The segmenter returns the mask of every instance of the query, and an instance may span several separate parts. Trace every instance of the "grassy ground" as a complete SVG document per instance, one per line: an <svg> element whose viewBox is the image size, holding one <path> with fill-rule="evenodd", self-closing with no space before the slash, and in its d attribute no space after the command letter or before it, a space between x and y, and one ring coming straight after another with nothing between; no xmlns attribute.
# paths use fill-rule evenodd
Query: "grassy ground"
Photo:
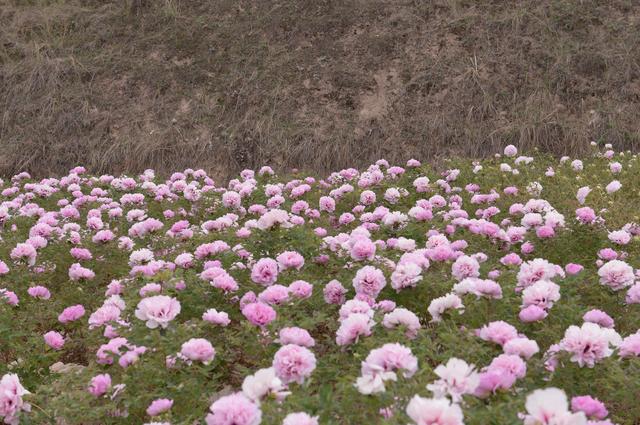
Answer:
<svg viewBox="0 0 640 425"><path fill-rule="evenodd" d="M492 152L510 142L526 150L536 147L556 153L578 153L589 140L606 140L621 149L640 146L640 3L634 0L534 0L528 1L410 0L145 0L137 7L123 0L0 0L0 174L7 175L25 169L40 175L64 172L73 165L84 164L94 172L135 172L151 167L163 172L189 166L215 170L218 175L266 163L321 171L365 164L381 156L396 161L413 156L428 160L452 153L474 156Z"/></svg>

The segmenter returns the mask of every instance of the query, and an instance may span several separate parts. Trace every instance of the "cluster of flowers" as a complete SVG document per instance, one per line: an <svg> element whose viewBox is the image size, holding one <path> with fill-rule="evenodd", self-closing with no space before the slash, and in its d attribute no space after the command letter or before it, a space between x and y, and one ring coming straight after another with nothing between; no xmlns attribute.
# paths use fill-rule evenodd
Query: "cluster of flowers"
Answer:
<svg viewBox="0 0 640 425"><path fill-rule="evenodd" d="M211 372L231 380L214 384L219 392L212 400L203 395L208 407L199 417L209 425L255 425L274 421L265 412L280 415L283 425L317 425L333 406L286 409L293 394L314 394L320 385L337 389L341 365L325 363L335 358L358 367L342 397L379 397L393 387L393 404L380 410L381 417L423 425L463 425L470 398L490 401L499 393L520 399L524 379L539 379L539 388L565 367L591 368L613 356L624 367L625 359L640 357L640 330L619 325L623 314L638 314L635 304L640 304L640 273L634 268L635 238L640 235L640 225L609 218L608 208L636 159L608 148L589 163L564 158L538 175L535 157L520 156L512 144L493 162L449 169L436 176L414 159L401 168L380 160L363 171L347 168L321 180L308 176L279 183L270 167L245 171L221 188L202 170L184 170L161 182L150 169L137 177L89 176L78 166L66 176L35 181L24 172L1 184L0 227L5 256L0 259L0 307L4 315L24 318L39 309L55 311L50 320L19 332L36 332L48 359L61 359L82 343L91 354L82 368L82 389L96 405L112 405L111 417L148 416L154 425L178 422L185 413L174 392L142 406L120 403L141 365L164 359L153 367L178 376L196 376L204 382ZM527 425L613 425L605 404L589 394L568 399L564 390L551 387L530 392L523 411L511 418ZM6 424L18 424L22 415L38 415L29 408L39 396L28 392L6 366L0 385L0 417ZM480 345L490 357L472 353L443 359L425 358L426 344L446 348L437 337L446 334L453 340ZM564 323L564 336L549 331L534 339L535 330L554 325L558 309L580 313L583 323ZM603 188L584 186L581 172L604 163L600 171L617 176ZM560 174L579 187L575 197L544 198ZM580 253L564 252L566 242L583 234L600 240ZM232 341L252 337L257 351L246 355ZM22 371L15 349L0 349L0 357ZM416 395L416 381L421 381L431 397ZM45 382L42 374L24 382ZM535 377L527 371L541 365ZM357 423L356 416L340 420Z"/></svg>

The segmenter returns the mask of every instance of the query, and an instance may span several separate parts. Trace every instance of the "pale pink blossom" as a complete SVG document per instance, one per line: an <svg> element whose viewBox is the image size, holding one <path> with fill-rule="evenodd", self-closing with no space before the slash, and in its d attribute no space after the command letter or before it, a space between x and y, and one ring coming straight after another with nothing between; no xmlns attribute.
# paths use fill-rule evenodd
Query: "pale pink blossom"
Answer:
<svg viewBox="0 0 640 425"><path fill-rule="evenodd" d="M518 337L517 329L508 323L503 321L493 321L483 327L477 331L478 336L483 340L493 342L503 346L510 340Z"/></svg>
<svg viewBox="0 0 640 425"><path fill-rule="evenodd" d="M22 385L17 375L9 373L3 376L0 380L0 418L4 419L4 423L10 425L19 425L21 412L28 412L31 410L31 406L23 400L23 396L30 394Z"/></svg>
<svg viewBox="0 0 640 425"><path fill-rule="evenodd" d="M562 390L555 388L537 389L527 396L525 407L527 412L524 416L524 425L587 425L587 420L584 412L573 413L569 411L569 404L566 395Z"/></svg>
<svg viewBox="0 0 640 425"><path fill-rule="evenodd" d="M243 394L255 403L259 404L261 400L270 395L274 396L278 400L282 400L291 392L286 391L287 387L276 375L274 367L259 369L255 374L246 376L242 385L242 390Z"/></svg>
<svg viewBox="0 0 640 425"><path fill-rule="evenodd" d="M289 344L281 347L274 355L273 364L277 377L282 380L283 383L287 384L292 382L303 383L305 379L309 377L316 367L316 360L315 356L309 349L293 344Z"/></svg>
<svg viewBox="0 0 640 425"><path fill-rule="evenodd" d="M207 322L225 327L230 324L230 320L228 314L225 312L219 312L215 309L210 309L203 313L202 319Z"/></svg>
<svg viewBox="0 0 640 425"><path fill-rule="evenodd" d="M592 367L598 362L613 354L613 348L618 346L623 342L620 336L612 329L602 327L596 323L586 322L581 327L575 326L571 326L565 331L565 335L559 345L560 350L568 352L571 356L571 361L577 363L581 367L585 366Z"/></svg>
<svg viewBox="0 0 640 425"><path fill-rule="evenodd" d="M382 271L372 266L366 266L358 270L353 280L353 285L357 294L363 294L371 298L375 299L386 285L386 280Z"/></svg>
<svg viewBox="0 0 640 425"><path fill-rule="evenodd" d="M318 416L313 417L306 413L302 412L297 413L291 413L286 416L282 424L283 425L319 425Z"/></svg>
<svg viewBox="0 0 640 425"><path fill-rule="evenodd" d="M360 336L370 336L372 332L372 327L376 324L367 314L359 313L352 313L345 319L341 323L339 328L336 333L336 343L339 345L348 345L358 341Z"/></svg>
<svg viewBox="0 0 640 425"><path fill-rule="evenodd" d="M277 280L278 276L278 263L274 260L270 258L261 258L253 267L251 273L251 278L254 282L262 285L267 286L274 284Z"/></svg>
<svg viewBox="0 0 640 425"><path fill-rule="evenodd" d="M415 338L420 327L421 327L419 319L417 315L409 310L404 308L396 308L391 312L384 315L382 325L386 328L395 328L401 325L405 330L405 335L409 338Z"/></svg>
<svg viewBox="0 0 640 425"><path fill-rule="evenodd" d="M635 279L633 268L624 261L616 260L610 260L599 268L598 273L600 277L600 284L607 286L615 291L622 289L633 284Z"/></svg>
<svg viewBox="0 0 640 425"><path fill-rule="evenodd" d="M206 416L205 421L207 425L258 425L261 423L262 413L259 407L242 393L237 393L221 397L210 406L210 413Z"/></svg>
<svg viewBox="0 0 640 425"><path fill-rule="evenodd" d="M65 342L63 336L59 333L55 331L48 331L44 336L45 343L50 347L55 350L60 350L63 346Z"/></svg>
<svg viewBox="0 0 640 425"><path fill-rule="evenodd" d="M260 327L264 327L276 319L276 311L270 306L264 303L260 302L254 302L246 305L242 308L242 314L253 324Z"/></svg>
<svg viewBox="0 0 640 425"><path fill-rule="evenodd" d="M135 316L139 319L145 321L148 328L153 329L159 327L166 328L171 320L173 320L181 312L181 306L179 301L174 298L164 295L158 295L142 299L139 303L135 311Z"/></svg>
<svg viewBox="0 0 640 425"><path fill-rule="evenodd" d="M206 365L210 363L215 357L216 352L212 345L208 340L201 338L193 338L182 344L180 354L185 358L191 361L199 361Z"/></svg>
<svg viewBox="0 0 640 425"><path fill-rule="evenodd" d="M415 425L464 425L464 418L462 410L457 403L451 403L447 398L425 398L415 395L410 401L406 408L406 412Z"/></svg>
<svg viewBox="0 0 640 425"><path fill-rule="evenodd" d="M446 295L432 300L427 310L432 317L431 322L440 322L442 319L442 315L448 310L457 310L460 315L464 312L464 306L460 297L455 294L451 293Z"/></svg>
<svg viewBox="0 0 640 425"><path fill-rule="evenodd" d="M453 357L448 360L446 364L441 364L435 368L434 372L440 378L426 387L433 393L435 398L450 396L453 402L460 402L464 394L473 394L480 382L480 378L474 367L463 360Z"/></svg>

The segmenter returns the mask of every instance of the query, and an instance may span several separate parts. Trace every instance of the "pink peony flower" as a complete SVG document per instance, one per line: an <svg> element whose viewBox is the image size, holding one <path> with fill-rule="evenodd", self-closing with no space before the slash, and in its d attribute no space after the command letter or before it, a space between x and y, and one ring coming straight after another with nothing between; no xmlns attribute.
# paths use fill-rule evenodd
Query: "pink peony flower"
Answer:
<svg viewBox="0 0 640 425"><path fill-rule="evenodd" d="M206 365L208 365L214 359L216 352L210 342L202 338L193 338L182 344L181 348L180 355L189 360L194 361L199 361Z"/></svg>
<svg viewBox="0 0 640 425"><path fill-rule="evenodd" d="M640 304L640 282L636 283L628 289L625 299L626 304Z"/></svg>
<svg viewBox="0 0 640 425"><path fill-rule="evenodd" d="M610 248L605 248L598 251L598 257L601 259L608 261L618 259L618 253L614 250Z"/></svg>
<svg viewBox="0 0 640 425"><path fill-rule="evenodd" d="M520 265L522 262L522 260L518 254L514 253L510 253L500 259L500 261L502 264L507 266L512 265Z"/></svg>
<svg viewBox="0 0 640 425"><path fill-rule="evenodd" d="M582 265L573 263L568 263L565 267L566 272L570 275L574 275L577 274L585 268Z"/></svg>
<svg viewBox="0 0 640 425"><path fill-rule="evenodd" d="M633 268L623 261L616 260L609 261L599 268L598 273L600 277L600 283L610 288L615 291L622 289L633 284L635 279Z"/></svg>
<svg viewBox="0 0 640 425"><path fill-rule="evenodd" d="M394 372L399 370L403 370L403 376L408 377L413 376L418 369L418 361L409 348L397 343L388 343L379 348L372 350L366 358L362 365L361 369L362 375L371 375L380 372Z"/></svg>
<svg viewBox="0 0 640 425"><path fill-rule="evenodd" d="M406 413L416 425L464 425L464 417L461 409L458 404L452 403L446 398L434 398L436 399L425 398L415 395L410 401L406 409Z"/></svg>
<svg viewBox="0 0 640 425"><path fill-rule="evenodd" d="M242 385L242 391L244 395L256 403L259 404L262 399L270 395L274 397L276 400L281 401L291 393L286 391L286 387L276 375L273 367L258 370L254 375L250 375L245 378Z"/></svg>
<svg viewBox="0 0 640 425"><path fill-rule="evenodd" d="M556 388L537 389L527 396L525 407L528 413L523 415L524 421L524 425L554 425L558 424L577 425L587 425L586 417L583 412L573 413L569 412L569 404L564 391Z"/></svg>
<svg viewBox="0 0 640 425"><path fill-rule="evenodd" d="M372 266L366 266L358 270L353 280L353 285L357 294L363 294L373 299L375 299L386 285L386 280L382 271Z"/></svg>
<svg viewBox="0 0 640 425"><path fill-rule="evenodd" d="M85 315L85 310L83 306L79 304L65 308L62 313L58 317L58 319L61 323L65 324L69 322L77 320Z"/></svg>
<svg viewBox="0 0 640 425"><path fill-rule="evenodd" d="M4 288L0 288L0 300L4 300L8 305L13 306L17 306L19 303L19 299L15 292L11 291L8 290Z"/></svg>
<svg viewBox="0 0 640 425"><path fill-rule="evenodd" d="M214 309L210 309L203 313L202 319L207 322L225 327L230 324L230 320L228 314L225 312L219 312Z"/></svg>
<svg viewBox="0 0 640 425"><path fill-rule="evenodd" d="M60 350L63 346L65 342L64 338L60 333L53 331L48 331L44 336L45 343L50 347L56 350Z"/></svg>
<svg viewBox="0 0 640 425"><path fill-rule="evenodd" d="M242 308L242 314L253 324L260 327L264 327L276 319L276 311L270 306L261 302L254 302L248 304Z"/></svg>
<svg viewBox="0 0 640 425"><path fill-rule="evenodd" d="M304 299L308 298L312 295L313 289L313 285L303 280L296 280L289 285L288 290L289 294L296 298Z"/></svg>
<svg viewBox="0 0 640 425"><path fill-rule="evenodd" d="M539 352L539 347L536 341L529 339L525 337L520 337L509 340L503 345L504 354L517 355L525 359L530 359L534 355Z"/></svg>
<svg viewBox="0 0 640 425"><path fill-rule="evenodd" d="M590 187L586 186L579 188L576 195L576 198L581 205L585 204L586 198L591 191Z"/></svg>
<svg viewBox="0 0 640 425"><path fill-rule="evenodd" d="M35 248L31 244L27 243L18 243L15 248L11 251L10 256L14 261L22 261L26 262L30 266L35 265L37 253Z"/></svg>
<svg viewBox="0 0 640 425"><path fill-rule="evenodd" d="M528 241L524 243L523 243L521 247L521 252L524 254L530 254L534 252L535 248L534 244Z"/></svg>
<svg viewBox="0 0 640 425"><path fill-rule="evenodd" d="M609 232L608 237L609 240L619 245L624 245L628 244L631 240L631 234L624 230L617 230L619 231L615 231Z"/></svg>
<svg viewBox="0 0 640 425"><path fill-rule="evenodd" d="M135 311L135 316L139 319L145 321L148 328L153 329L159 327L166 328L171 320L172 320L181 312L181 305L177 299L163 295L158 295L142 299L139 303Z"/></svg>
<svg viewBox="0 0 640 425"><path fill-rule="evenodd" d="M207 425L259 425L262 418L262 413L259 407L242 393L237 393L221 397L210 406L210 413L206 416L205 421Z"/></svg>
<svg viewBox="0 0 640 425"><path fill-rule="evenodd" d="M517 277L518 282L515 290L521 290L541 280L550 280L563 271L559 267L554 265L543 259L538 258L521 264Z"/></svg>
<svg viewBox="0 0 640 425"><path fill-rule="evenodd" d="M594 223L596 219L596 215L594 210L588 207L581 207L583 208L578 208L576 211L576 219L582 223L585 224L590 224Z"/></svg>
<svg viewBox="0 0 640 425"><path fill-rule="evenodd" d="M23 400L23 396L30 394L21 384L17 374L5 374L0 380L0 418L4 419L4 424L15 425L19 425L19 418L21 411L27 412L30 411L31 406Z"/></svg>
<svg viewBox="0 0 640 425"><path fill-rule="evenodd" d="M89 260L93 258L91 253L88 249L75 247L70 249L70 253L75 259L80 260Z"/></svg>
<svg viewBox="0 0 640 425"><path fill-rule="evenodd" d="M141 297L145 297L149 294L154 294L159 293L162 291L162 287L160 284L156 283L146 283L138 292Z"/></svg>
<svg viewBox="0 0 640 425"><path fill-rule="evenodd" d="M463 360L453 357L448 360L446 364L437 366L434 371L436 375L440 378L431 384L427 385L427 389L432 392L436 398L440 398L448 396L456 403L462 401L462 396L466 394L473 394L480 382L480 378L473 365L469 365Z"/></svg>
<svg viewBox="0 0 640 425"><path fill-rule="evenodd" d="M565 331L565 335L559 345L560 350L566 351L571 354L571 362L577 362L580 367L586 366L591 367L601 360L612 355L613 351L612 346L617 347L622 343L622 339L613 329L603 328L597 324L589 322L585 322L581 327L571 326Z"/></svg>
<svg viewBox="0 0 640 425"><path fill-rule="evenodd" d="M488 369L479 374L479 383L475 390L474 395L481 398L485 398L501 389L509 389L516 381L517 377L506 369L498 368L488 368Z"/></svg>
<svg viewBox="0 0 640 425"><path fill-rule="evenodd" d="M266 286L272 285L277 281L278 273L278 263L274 260L270 258L261 258L253 267L251 273L251 278L253 282Z"/></svg>
<svg viewBox="0 0 640 425"><path fill-rule="evenodd" d="M283 346L275 353L273 361L273 368L275 369L276 375L283 383L287 384L292 382L303 383L305 379L309 377L316 367L316 359L314 355L309 349L293 344L288 344Z"/></svg>
<svg viewBox="0 0 640 425"><path fill-rule="evenodd" d="M303 412L297 413L291 413L286 416L282 424L283 425L319 425L318 418L317 416L313 417Z"/></svg>
<svg viewBox="0 0 640 425"><path fill-rule="evenodd" d="M487 370L495 370L499 369L504 370L512 374L517 378L523 378L526 374L526 363L519 356L510 354L501 354L492 360L490 364L487 368Z"/></svg>
<svg viewBox="0 0 640 425"><path fill-rule="evenodd" d="M316 343L307 330L297 327L287 327L280 330L279 335L278 342L284 345L289 344L293 344L305 347L313 347Z"/></svg>
<svg viewBox="0 0 640 425"><path fill-rule="evenodd" d="M325 302L329 304L343 304L345 301L345 295L347 291L338 280L333 280L326 284L323 290Z"/></svg>
<svg viewBox="0 0 640 425"><path fill-rule="evenodd" d="M167 411L171 408L173 404L173 400L167 399L156 399L147 407L146 413L150 416L157 416Z"/></svg>
<svg viewBox="0 0 640 425"><path fill-rule="evenodd" d="M623 339L619 346L619 351L618 353L621 358L640 356L640 330L634 334L630 335Z"/></svg>
<svg viewBox="0 0 640 425"><path fill-rule="evenodd" d="M330 197L326 196L322 196L319 201L319 207L320 211L332 212L335 211L336 203L334 199Z"/></svg>
<svg viewBox="0 0 640 425"><path fill-rule="evenodd" d="M402 325L406 330L405 335L411 339L417 337L417 332L421 327L419 319L417 315L409 310L402 308L396 308L392 311L384 315L382 324L386 328L395 328Z"/></svg>
<svg viewBox="0 0 640 425"><path fill-rule="evenodd" d="M612 180L605 188L608 194L611 194L616 192L621 189L622 186L620 182L616 180Z"/></svg>
<svg viewBox="0 0 640 425"><path fill-rule="evenodd" d="M529 323L538 321L542 320L546 317L548 313L542 308L536 305L529 305L529 306L521 310L518 316L521 321L525 323Z"/></svg>
<svg viewBox="0 0 640 425"><path fill-rule="evenodd" d="M614 320L609 315L602 311L597 309L593 309L584 314L583 319L586 323L587 322L595 323L603 327L608 328L614 328Z"/></svg>
<svg viewBox="0 0 640 425"><path fill-rule="evenodd" d="M397 265L391 275L391 286L398 292L403 289L407 288L414 287L423 279L421 266L411 261L402 262Z"/></svg>
<svg viewBox="0 0 640 425"><path fill-rule="evenodd" d="M442 321L442 315L448 310L457 310L460 315L464 312L464 306L459 296L451 293L444 296L433 299L430 304L427 310L431 314L432 318L431 322L438 322Z"/></svg>
<svg viewBox="0 0 640 425"><path fill-rule="evenodd" d="M372 260L375 256L377 246L368 238L358 238L353 244L350 251L350 255L352 259L357 261Z"/></svg>
<svg viewBox="0 0 640 425"><path fill-rule="evenodd" d="M544 225L546 226L541 226L536 229L536 236L542 239L551 238L555 236L555 232L553 228L553 227Z"/></svg>
<svg viewBox="0 0 640 425"><path fill-rule="evenodd" d="M540 280L522 290L522 298L523 300L522 307L525 308L532 305L535 305L543 309L550 309L556 301L557 302L560 298L560 287L552 281L546 280Z"/></svg>
<svg viewBox="0 0 640 425"><path fill-rule="evenodd" d="M518 333L515 327L503 321L494 321L484 326L477 331L477 335L483 340L493 342L503 346L510 340L518 337Z"/></svg>
<svg viewBox="0 0 640 425"><path fill-rule="evenodd" d="M479 270L480 266L478 262L475 258L464 255L455 260L452 266L452 274L457 280L461 280L465 278L472 277L479 277Z"/></svg>
<svg viewBox="0 0 640 425"><path fill-rule="evenodd" d="M574 412L583 412L587 417L599 419L604 419L609 413L605 406L602 402L597 399L587 395L585 396L576 396L571 399L571 410Z"/></svg>
<svg viewBox="0 0 640 425"><path fill-rule="evenodd" d="M88 389L89 393L96 397L99 397L105 394L111 386L111 378L109 374L96 375L96 376L92 378Z"/></svg>
<svg viewBox="0 0 640 425"><path fill-rule="evenodd" d="M181 268L187 269L192 267L194 263L194 256L190 253L182 253L177 256L174 261L177 266Z"/></svg>
<svg viewBox="0 0 640 425"><path fill-rule="evenodd" d="M95 273L91 270L87 268L83 267L78 263L75 263L70 266L68 274L70 279L74 281L83 280L91 280L95 277Z"/></svg>
<svg viewBox="0 0 640 425"><path fill-rule="evenodd" d="M258 295L258 300L267 304L274 305L279 305L285 303L289 298L289 293L288 288L282 285L276 284L268 287L259 294Z"/></svg>
<svg viewBox="0 0 640 425"><path fill-rule="evenodd" d="M345 319L341 323L339 328L336 333L336 343L339 345L348 345L358 341L360 336L370 336L372 332L371 328L376 324L372 321L369 315L361 313L352 313Z"/></svg>
<svg viewBox="0 0 640 425"><path fill-rule="evenodd" d="M305 262L303 256L297 252L293 251L287 251L282 253L276 257L277 263L281 270L291 269L300 270L303 266Z"/></svg>
<svg viewBox="0 0 640 425"><path fill-rule="evenodd" d="M46 287L42 286L33 286L35 287L30 287L27 292L31 297L41 299L48 300L51 296L50 292Z"/></svg>

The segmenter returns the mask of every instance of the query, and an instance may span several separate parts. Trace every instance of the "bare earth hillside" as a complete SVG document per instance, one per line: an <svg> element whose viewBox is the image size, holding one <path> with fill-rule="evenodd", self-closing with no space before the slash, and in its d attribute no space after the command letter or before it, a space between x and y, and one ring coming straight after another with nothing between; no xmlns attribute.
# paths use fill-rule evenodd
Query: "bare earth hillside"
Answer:
<svg viewBox="0 0 640 425"><path fill-rule="evenodd" d="M0 0L0 174L9 175L23 169L39 175L58 174L80 163L95 173L138 172L150 167L160 172L188 167L209 169L218 175L267 163L319 171L366 164L380 157L398 162L413 157L426 161L449 153L479 157L512 142L526 152L536 147L556 153L577 153L592 140L609 141L621 150L640 146L640 2L633 0L533 0L529 1L447 0L279 0L138 0L134 2L94 0Z"/></svg>

